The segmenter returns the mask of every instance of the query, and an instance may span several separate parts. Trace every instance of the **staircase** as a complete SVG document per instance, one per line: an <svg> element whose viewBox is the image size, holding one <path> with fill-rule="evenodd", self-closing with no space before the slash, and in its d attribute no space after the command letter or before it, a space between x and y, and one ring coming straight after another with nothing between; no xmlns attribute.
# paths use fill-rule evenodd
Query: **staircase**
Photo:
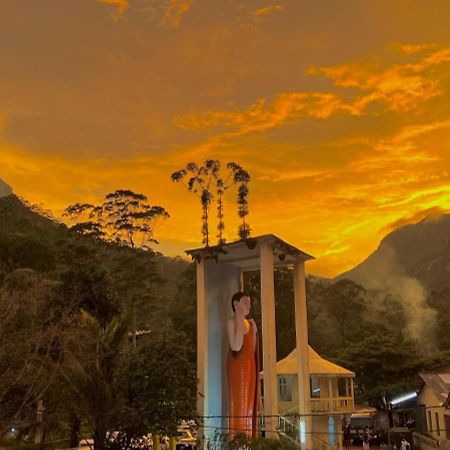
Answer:
<svg viewBox="0 0 450 450"><path fill-rule="evenodd" d="M278 419L278 431L280 438L288 442L293 449L298 449L307 450L301 444L299 438L299 431L296 419L291 416L286 416L280 415ZM312 450L338 450L338 446L333 446L327 441L323 439L316 435L312 435Z"/></svg>

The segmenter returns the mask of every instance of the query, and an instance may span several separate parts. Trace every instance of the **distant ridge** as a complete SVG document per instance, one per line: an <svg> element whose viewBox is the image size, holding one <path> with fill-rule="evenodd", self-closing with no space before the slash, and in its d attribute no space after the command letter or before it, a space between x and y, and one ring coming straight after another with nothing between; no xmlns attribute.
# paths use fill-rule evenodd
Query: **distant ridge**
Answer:
<svg viewBox="0 0 450 450"><path fill-rule="evenodd" d="M0 178L0 198L8 196L12 194L13 194L13 189L5 182Z"/></svg>
<svg viewBox="0 0 450 450"><path fill-rule="evenodd" d="M368 288L377 288L382 287L385 280L392 271L417 279L428 290L439 290L450 286L450 214L444 214L439 217L431 216L415 224L407 225L397 229L385 236L377 250L370 255L367 259L352 269L339 275L336 279L348 278Z"/></svg>

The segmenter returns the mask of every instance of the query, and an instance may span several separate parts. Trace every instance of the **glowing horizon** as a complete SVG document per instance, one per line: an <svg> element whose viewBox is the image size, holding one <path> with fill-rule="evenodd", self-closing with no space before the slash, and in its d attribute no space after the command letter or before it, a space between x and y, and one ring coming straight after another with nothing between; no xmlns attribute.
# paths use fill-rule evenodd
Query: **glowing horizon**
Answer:
<svg viewBox="0 0 450 450"><path fill-rule="evenodd" d="M450 3L438 0L432 9L427 2L381 1L370 4L357 1L316 3L291 1L109 0L81 0L77 4L55 0L37 0L25 8L12 0L5 0L0 6L2 60L0 78L0 178L12 186L15 193L60 215L65 206L78 202L99 203L106 194L117 189L130 189L148 195L150 203L164 206L172 217L157 230L158 250L173 256L201 244L200 201L170 180L170 175L190 161L213 159L238 162L251 173L249 222L255 235L273 233L317 258L308 264L308 272L332 277L357 265L376 249L384 235L396 227L450 210L450 32L444 19L450 15ZM232 192L228 193L225 208L225 235L228 241L236 239L238 221ZM214 238L216 222L214 218L209 231Z"/></svg>

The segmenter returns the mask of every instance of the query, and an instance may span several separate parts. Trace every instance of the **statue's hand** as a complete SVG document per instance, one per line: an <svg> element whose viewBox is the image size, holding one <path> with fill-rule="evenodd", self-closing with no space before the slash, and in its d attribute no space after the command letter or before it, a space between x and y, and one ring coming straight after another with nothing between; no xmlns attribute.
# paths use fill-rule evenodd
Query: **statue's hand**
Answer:
<svg viewBox="0 0 450 450"><path fill-rule="evenodd" d="M249 323L250 323L252 327L253 325L256 330L257 328L257 326L254 320L255 319L249 319Z"/></svg>

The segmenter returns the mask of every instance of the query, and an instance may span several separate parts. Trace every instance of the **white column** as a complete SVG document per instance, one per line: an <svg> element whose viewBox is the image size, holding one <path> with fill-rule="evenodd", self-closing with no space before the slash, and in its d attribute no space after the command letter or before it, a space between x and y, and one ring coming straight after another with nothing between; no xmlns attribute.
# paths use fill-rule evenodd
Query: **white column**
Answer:
<svg viewBox="0 0 450 450"><path fill-rule="evenodd" d="M294 288L295 310L296 336L298 371L299 412L302 416L299 425L301 444L308 450L312 450L312 427L311 404L309 360L308 335L306 295L305 274L305 269L304 262L301 261L294 264Z"/></svg>
<svg viewBox="0 0 450 450"><path fill-rule="evenodd" d="M350 392L352 400L352 409L354 410L355 405L354 400L354 385L353 378L351 378L350 381Z"/></svg>
<svg viewBox="0 0 450 450"><path fill-rule="evenodd" d="M200 417L207 415L207 390L208 344L208 314L206 294L205 265L204 260L197 263L197 376L199 381L198 385L197 400L197 412ZM199 436L203 435L205 430L200 427L199 432Z"/></svg>
<svg viewBox="0 0 450 450"><path fill-rule="evenodd" d="M273 248L266 243L262 242L260 250L261 290L262 335L263 347L264 394L264 413L266 417L265 421L266 437L278 438L278 433L274 432L278 429L278 401L277 392L276 353L275 303L274 282L274 273Z"/></svg>

